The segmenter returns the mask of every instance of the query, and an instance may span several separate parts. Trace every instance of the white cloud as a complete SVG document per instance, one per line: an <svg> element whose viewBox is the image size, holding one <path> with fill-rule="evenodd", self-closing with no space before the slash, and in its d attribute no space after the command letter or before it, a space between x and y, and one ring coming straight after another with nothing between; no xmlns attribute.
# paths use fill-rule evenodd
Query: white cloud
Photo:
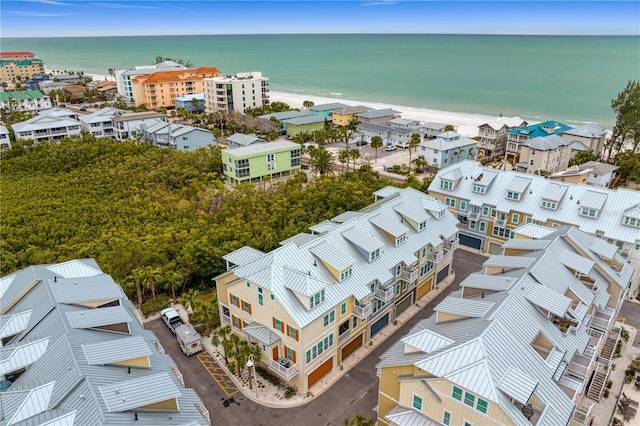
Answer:
<svg viewBox="0 0 640 426"><path fill-rule="evenodd" d="M382 6L393 5L397 3L397 1L395 0L379 0L377 1L370 1L362 3L361 6Z"/></svg>
<svg viewBox="0 0 640 426"><path fill-rule="evenodd" d="M70 6L71 6L71 4L52 0L24 0L22 1L33 3L38 3L51 5Z"/></svg>
<svg viewBox="0 0 640 426"><path fill-rule="evenodd" d="M48 13L44 12L22 11L3 11L3 13L11 15L23 16L30 17L56 17L69 16L78 15L78 13Z"/></svg>
<svg viewBox="0 0 640 426"><path fill-rule="evenodd" d="M116 9L157 9L156 7L150 6L134 5L118 3L94 3L91 5L96 6L109 8Z"/></svg>

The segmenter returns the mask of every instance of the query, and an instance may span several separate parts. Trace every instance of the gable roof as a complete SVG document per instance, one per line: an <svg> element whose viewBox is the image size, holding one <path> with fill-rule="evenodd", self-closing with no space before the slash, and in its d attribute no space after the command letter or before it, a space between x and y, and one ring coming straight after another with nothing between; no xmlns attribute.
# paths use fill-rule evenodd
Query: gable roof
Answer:
<svg viewBox="0 0 640 426"><path fill-rule="evenodd" d="M522 127L508 130L508 134L509 133L516 135L522 135L527 136L531 138L542 136L547 136L551 134L559 134L564 133L573 128L565 124L554 121L547 121Z"/></svg>
<svg viewBox="0 0 640 426"><path fill-rule="evenodd" d="M588 123L565 131L562 133L574 136L579 136L589 138L600 138L606 135L606 129L603 127L595 123Z"/></svg>
<svg viewBox="0 0 640 426"><path fill-rule="evenodd" d="M378 118L397 115L402 113L401 112L388 108L384 109L363 111L356 114L357 117L369 119Z"/></svg>
<svg viewBox="0 0 640 426"><path fill-rule="evenodd" d="M543 151L554 150L562 146L570 145L573 142L557 134L552 135L535 137L524 142L523 145L528 147L532 149Z"/></svg>

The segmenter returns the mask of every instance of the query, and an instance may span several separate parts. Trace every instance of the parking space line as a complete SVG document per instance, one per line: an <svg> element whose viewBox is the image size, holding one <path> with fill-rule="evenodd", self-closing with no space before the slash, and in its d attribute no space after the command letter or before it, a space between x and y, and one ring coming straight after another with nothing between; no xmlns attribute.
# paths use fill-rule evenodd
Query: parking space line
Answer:
<svg viewBox="0 0 640 426"><path fill-rule="evenodd" d="M238 388L225 371L211 355L207 353L202 353L197 355L197 358L228 397L230 397L240 392Z"/></svg>

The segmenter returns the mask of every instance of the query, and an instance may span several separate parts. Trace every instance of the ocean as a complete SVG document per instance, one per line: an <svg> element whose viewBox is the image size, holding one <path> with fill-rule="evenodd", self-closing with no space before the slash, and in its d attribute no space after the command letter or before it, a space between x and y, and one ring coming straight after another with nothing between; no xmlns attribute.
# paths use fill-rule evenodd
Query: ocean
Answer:
<svg viewBox="0 0 640 426"><path fill-rule="evenodd" d="M2 38L2 51L31 51L44 61L49 70L71 70L106 75L109 68L128 67L153 63L157 55L190 61L196 66L215 66L227 76L242 71L260 71L269 78L272 90L283 92L478 114L517 116L531 120L554 120L574 125L590 120L610 128L616 122L610 103L630 80L640 79L640 36L557 36L407 35L355 34L351 35L218 35L55 38Z"/></svg>

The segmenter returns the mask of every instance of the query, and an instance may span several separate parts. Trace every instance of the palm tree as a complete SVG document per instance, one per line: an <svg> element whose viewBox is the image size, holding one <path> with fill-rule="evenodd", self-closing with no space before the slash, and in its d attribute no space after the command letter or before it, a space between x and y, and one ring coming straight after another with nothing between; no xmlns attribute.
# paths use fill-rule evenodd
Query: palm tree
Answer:
<svg viewBox="0 0 640 426"><path fill-rule="evenodd" d="M415 165L416 169L416 173L422 173L424 167L427 166L427 162L424 157L420 156L413 160L413 164Z"/></svg>
<svg viewBox="0 0 640 426"><path fill-rule="evenodd" d="M249 344L245 340L244 343L241 347L241 351L243 352L243 358L245 366L250 356L254 357L253 358L254 365L258 364L261 360L262 352L259 347ZM251 369L248 369L249 377L249 385L250 389L253 389L252 384L253 386L252 379L252 373Z"/></svg>
<svg viewBox="0 0 640 426"><path fill-rule="evenodd" d="M189 291L181 294L180 301L187 311L187 314L189 311L193 312L193 306L196 299L198 295L198 292L194 289L189 289Z"/></svg>
<svg viewBox="0 0 640 426"><path fill-rule="evenodd" d="M218 324L219 316L218 308L217 303L213 303L213 301L200 301L196 300L194 303L195 307L194 311L192 315L195 320L204 324L205 330L205 335L209 335L212 329Z"/></svg>
<svg viewBox="0 0 640 426"><path fill-rule="evenodd" d="M243 357L241 348L242 342L247 342L242 340L241 340L239 336L235 334L231 334L227 346L228 346L225 350L229 349L229 357L234 359L236 366L236 372L239 377L240 373L240 365L246 363L246 359L243 363Z"/></svg>
<svg viewBox="0 0 640 426"><path fill-rule="evenodd" d="M353 160L354 170L356 169L356 162L359 157L360 159L361 154L360 150L357 148L352 148L354 149L350 149L348 152L349 159Z"/></svg>
<svg viewBox="0 0 640 426"><path fill-rule="evenodd" d="M344 166L346 162L347 164L347 171L348 169L349 155L347 150L343 149L342 149L338 151L338 161L342 164L342 168L341 172L344 173Z"/></svg>
<svg viewBox="0 0 640 426"><path fill-rule="evenodd" d="M161 277L161 272L159 268L147 267L144 269L146 277L146 283L149 289L150 288L152 292L152 296L155 301L156 298L156 282Z"/></svg>
<svg viewBox="0 0 640 426"><path fill-rule="evenodd" d="M359 414L355 414L353 417L344 419L344 425L347 426L375 426L375 421L371 419L369 419Z"/></svg>
<svg viewBox="0 0 640 426"><path fill-rule="evenodd" d="M409 164L411 164L411 148L416 147L415 149L417 149L417 147L421 141L420 136L420 134L416 133L415 133L411 135L409 142L409 147L408 152L409 150Z"/></svg>
<svg viewBox="0 0 640 426"><path fill-rule="evenodd" d="M455 162L459 162L460 155L466 150L462 149L462 148L457 150L453 153L456 155L457 161Z"/></svg>
<svg viewBox="0 0 640 426"><path fill-rule="evenodd" d="M468 150L468 158L473 159L475 159L474 152L474 148L470 147Z"/></svg>
<svg viewBox="0 0 640 426"><path fill-rule="evenodd" d="M312 173L322 175L328 174L332 174L335 168L335 160L332 153L328 151L323 147L313 150L310 154L311 158L310 159L309 166Z"/></svg>
<svg viewBox="0 0 640 426"><path fill-rule="evenodd" d="M176 284L181 286L184 281L184 275L179 271L172 271L174 272L169 272L167 279L167 281L171 283L172 297L173 303L177 302L176 301L175 290Z"/></svg>
<svg viewBox="0 0 640 426"><path fill-rule="evenodd" d="M445 132L454 131L455 129L453 125L449 124L447 124L444 129Z"/></svg>
<svg viewBox="0 0 640 426"><path fill-rule="evenodd" d="M305 108L309 108L314 106L315 105L313 101L308 100L304 100L306 101L303 101L303 107Z"/></svg>
<svg viewBox="0 0 640 426"><path fill-rule="evenodd" d="M229 364L228 356L227 351L227 344L230 340L230 336L232 335L232 328L228 325L218 328L214 333L212 339L212 344L216 346L222 345L225 359L225 364Z"/></svg>
<svg viewBox="0 0 640 426"><path fill-rule="evenodd" d="M381 137L379 136L373 136L370 143L371 147L375 149L375 159L376 163L378 157L377 152L378 148L379 148L383 146L383 141Z"/></svg>

